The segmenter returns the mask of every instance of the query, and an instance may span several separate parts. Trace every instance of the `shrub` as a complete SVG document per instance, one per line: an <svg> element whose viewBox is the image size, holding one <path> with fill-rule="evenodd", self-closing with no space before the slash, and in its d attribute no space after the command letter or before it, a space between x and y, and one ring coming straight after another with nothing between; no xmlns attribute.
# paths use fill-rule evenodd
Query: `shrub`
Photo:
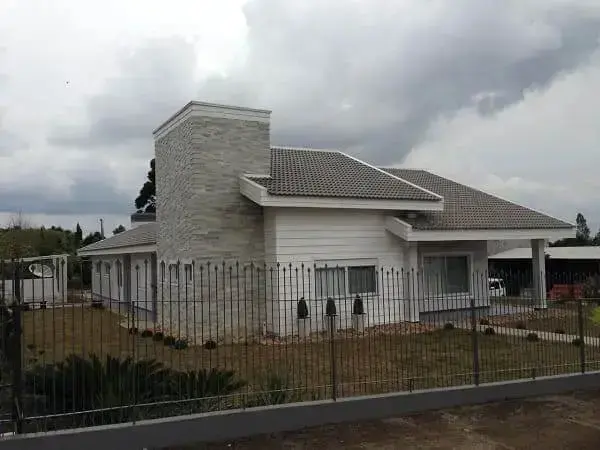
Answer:
<svg viewBox="0 0 600 450"><path fill-rule="evenodd" d="M356 295L356 296L353 303L353 314L357 315L361 315L365 314L364 311L364 304L362 299L360 295Z"/></svg>
<svg viewBox="0 0 600 450"><path fill-rule="evenodd" d="M491 327L487 327L484 331L484 334L487 335L495 335L495 329Z"/></svg>
<svg viewBox="0 0 600 450"><path fill-rule="evenodd" d="M165 336L163 340L163 344L166 346L171 346L175 344L176 340L173 336Z"/></svg>
<svg viewBox="0 0 600 450"><path fill-rule="evenodd" d="M515 326L515 328L520 329L525 329L527 328L525 323L522 321L518 321Z"/></svg>
<svg viewBox="0 0 600 450"><path fill-rule="evenodd" d="M47 309L47 303L46 301L42 301L41 303L40 301L40 309Z"/></svg>
<svg viewBox="0 0 600 450"><path fill-rule="evenodd" d="M268 373L263 377L259 388L260 392L252 395L246 402L245 407L251 407L275 405L302 401L301 393L297 390L294 390L293 386L288 382L288 378L275 373Z"/></svg>
<svg viewBox="0 0 600 450"><path fill-rule="evenodd" d="M572 340L572 344L575 346L579 346L583 345L583 340L580 338L575 338Z"/></svg>
<svg viewBox="0 0 600 450"><path fill-rule="evenodd" d="M158 342L163 340L164 336L164 334L162 332L158 331L159 332L155 332L152 338L153 338L153 340Z"/></svg>
<svg viewBox="0 0 600 450"><path fill-rule="evenodd" d="M102 301L92 301L91 306L92 308L97 309L104 309L104 305Z"/></svg>
<svg viewBox="0 0 600 450"><path fill-rule="evenodd" d="M212 368L195 371L181 372L175 374L175 384L177 388L179 398L194 399L198 401L183 405L187 412L201 412L213 410L215 406L223 407L224 400L218 397L229 396L248 384L243 380L237 379L234 371L216 369Z"/></svg>
<svg viewBox="0 0 600 450"><path fill-rule="evenodd" d="M182 350L187 349L189 345L187 340L183 339L177 339L173 344L173 348L176 350Z"/></svg>
<svg viewBox="0 0 600 450"><path fill-rule="evenodd" d="M482 325L488 325L490 324L489 320L485 318L481 318L479 321L479 324Z"/></svg>
<svg viewBox="0 0 600 450"><path fill-rule="evenodd" d="M138 332L138 328L136 327L130 327L129 330L129 334L132 335L137 334Z"/></svg>
<svg viewBox="0 0 600 450"><path fill-rule="evenodd" d="M556 329L554 332L554 333L559 334L565 334L565 330L563 329Z"/></svg>
<svg viewBox="0 0 600 450"><path fill-rule="evenodd" d="M145 338L152 337L153 335L153 331L148 329L142 330L141 337Z"/></svg>
<svg viewBox="0 0 600 450"><path fill-rule="evenodd" d="M204 345L204 348L208 350L213 350L217 348L217 343L213 340L207 340Z"/></svg>
<svg viewBox="0 0 600 450"><path fill-rule="evenodd" d="M449 322L444 324L444 330L453 330L455 327L453 323Z"/></svg>
<svg viewBox="0 0 600 450"><path fill-rule="evenodd" d="M304 298L302 298L298 301L297 306L297 315L298 319L305 319L309 317L309 311L308 306Z"/></svg>
<svg viewBox="0 0 600 450"><path fill-rule="evenodd" d="M336 316L337 314L337 310L336 305L334 301L331 297L328 297L326 303L326 316Z"/></svg>
<svg viewBox="0 0 600 450"><path fill-rule="evenodd" d="M528 333L526 337L527 340L533 342L539 341L539 336L535 333Z"/></svg>

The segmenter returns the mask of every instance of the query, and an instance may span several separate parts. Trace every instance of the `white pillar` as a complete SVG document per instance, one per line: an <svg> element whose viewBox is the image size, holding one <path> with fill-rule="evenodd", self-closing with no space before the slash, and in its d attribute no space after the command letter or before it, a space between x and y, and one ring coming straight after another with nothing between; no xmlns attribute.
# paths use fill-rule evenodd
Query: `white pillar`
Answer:
<svg viewBox="0 0 600 450"><path fill-rule="evenodd" d="M404 300L404 320L411 322L419 322L419 302L421 298L422 278L419 267L418 254L418 246L416 242L407 242L404 247L404 293L405 291Z"/></svg>
<svg viewBox="0 0 600 450"><path fill-rule="evenodd" d="M545 250L545 241L542 239L535 239L531 241L532 257L533 283L534 301L536 302L536 306L543 309L547 308L546 287Z"/></svg>

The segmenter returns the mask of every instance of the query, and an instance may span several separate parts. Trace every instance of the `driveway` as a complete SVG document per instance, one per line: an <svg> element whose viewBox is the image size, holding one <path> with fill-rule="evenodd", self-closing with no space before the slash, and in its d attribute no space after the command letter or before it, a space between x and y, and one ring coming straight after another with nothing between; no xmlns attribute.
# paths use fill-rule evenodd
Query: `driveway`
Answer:
<svg viewBox="0 0 600 450"><path fill-rule="evenodd" d="M239 450L298 449L356 449L485 450L537 449L550 450L583 450L600 448L600 391L497 403L432 412L408 417L400 417L370 422L321 427L298 432L258 437L237 441L185 447L184 450L198 450L235 449Z"/></svg>

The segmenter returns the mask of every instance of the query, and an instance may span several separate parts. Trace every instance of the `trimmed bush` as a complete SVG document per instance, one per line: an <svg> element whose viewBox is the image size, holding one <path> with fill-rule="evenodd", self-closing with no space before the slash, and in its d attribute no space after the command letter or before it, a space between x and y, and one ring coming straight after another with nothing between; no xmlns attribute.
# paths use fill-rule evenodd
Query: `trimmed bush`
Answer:
<svg viewBox="0 0 600 450"><path fill-rule="evenodd" d="M583 340L580 338L575 338L572 340L572 344L575 346L579 346L583 345Z"/></svg>
<svg viewBox="0 0 600 450"><path fill-rule="evenodd" d="M136 327L130 327L129 330L129 334L131 335L138 334L138 328Z"/></svg>
<svg viewBox="0 0 600 450"><path fill-rule="evenodd" d="M159 332L154 333L153 337L152 337L154 341L162 341L164 338L164 334L162 332L158 331Z"/></svg>
<svg viewBox="0 0 600 450"><path fill-rule="evenodd" d="M146 329L142 331L141 336L142 338L146 338L154 336L153 335L153 331L148 329Z"/></svg>
<svg viewBox="0 0 600 450"><path fill-rule="evenodd" d="M535 333L528 333L526 337L527 340L531 342L535 342L539 341L539 336Z"/></svg>
<svg viewBox="0 0 600 450"><path fill-rule="evenodd" d="M204 348L208 350L213 350L217 348L217 344L216 342L212 340L205 341Z"/></svg>
<svg viewBox="0 0 600 450"><path fill-rule="evenodd" d="M489 327L485 329L484 332L485 335L495 335L495 329L491 327Z"/></svg>
<svg viewBox="0 0 600 450"><path fill-rule="evenodd" d="M566 333L564 329L556 329L554 332L554 333L559 334L564 334Z"/></svg>
<svg viewBox="0 0 600 450"><path fill-rule="evenodd" d="M336 305L334 301L330 296L327 300L326 305L326 316L336 316L337 314L337 310Z"/></svg>
<svg viewBox="0 0 600 450"><path fill-rule="evenodd" d="M445 323L443 328L445 329L443 330L453 330L455 328L453 323L449 322L447 323Z"/></svg>
<svg viewBox="0 0 600 450"><path fill-rule="evenodd" d="M520 329L527 329L526 324L522 321L520 321L516 323L515 328Z"/></svg>
<svg viewBox="0 0 600 450"><path fill-rule="evenodd" d="M364 313L364 304L362 299L360 295L356 295L356 296L353 303L353 314L356 315L363 315Z"/></svg>
<svg viewBox="0 0 600 450"><path fill-rule="evenodd" d="M163 340L163 344L166 346L172 346L175 344L176 340L173 336L165 336Z"/></svg>
<svg viewBox="0 0 600 450"><path fill-rule="evenodd" d="M489 320L485 318L481 318L479 321L479 324L482 325L490 325L490 324Z"/></svg>
<svg viewBox="0 0 600 450"><path fill-rule="evenodd" d="M297 315L298 319L305 319L309 317L309 311L308 306L304 298L302 298L298 301L297 306Z"/></svg>
<svg viewBox="0 0 600 450"><path fill-rule="evenodd" d="M174 342L173 347L176 350L183 350L188 348L189 346L187 340L183 339L178 339Z"/></svg>

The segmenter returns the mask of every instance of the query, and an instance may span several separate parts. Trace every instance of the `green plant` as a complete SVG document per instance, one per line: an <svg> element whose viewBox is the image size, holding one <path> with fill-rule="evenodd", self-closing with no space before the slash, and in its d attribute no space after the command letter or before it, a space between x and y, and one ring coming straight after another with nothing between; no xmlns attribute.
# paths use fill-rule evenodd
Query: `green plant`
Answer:
<svg viewBox="0 0 600 450"><path fill-rule="evenodd" d="M129 330L128 329L130 335L138 334L138 328L136 327L130 327Z"/></svg>
<svg viewBox="0 0 600 450"><path fill-rule="evenodd" d="M174 343L173 344L173 348L176 350L183 350L188 348L189 346L189 344L187 340L185 339L176 339Z"/></svg>
<svg viewBox="0 0 600 450"><path fill-rule="evenodd" d="M515 328L520 329L527 329L526 324L522 321L518 321L515 326Z"/></svg>
<svg viewBox="0 0 600 450"><path fill-rule="evenodd" d="M539 341L539 336L536 334L538 333L528 333L526 337L527 340L531 342L535 342Z"/></svg>
<svg viewBox="0 0 600 450"><path fill-rule="evenodd" d="M490 324L489 320L485 318L481 318L479 321L479 324L482 325L488 325Z"/></svg>
<svg viewBox="0 0 600 450"><path fill-rule="evenodd" d="M300 392L294 389L292 385L288 382L288 378L277 373L266 373L259 385L260 392L253 394L246 400L246 407L251 407L275 405L302 401L302 396Z"/></svg>
<svg viewBox="0 0 600 450"><path fill-rule="evenodd" d="M84 413L85 424L112 423L134 419L132 409L127 406L135 403L156 402L172 398L174 394L171 371L161 363L154 360L135 361L131 358L121 359L108 356L102 360L96 354L87 358L71 355L64 360L58 363L34 367L25 374L25 391L36 398L38 410L47 412L60 413L76 411L94 411ZM92 410L106 409L100 412ZM107 411L106 408L116 408Z"/></svg>
<svg viewBox="0 0 600 450"><path fill-rule="evenodd" d="M213 350L217 348L217 344L215 341L211 340L207 340L204 345L204 348L208 350Z"/></svg>
<svg viewBox="0 0 600 450"><path fill-rule="evenodd" d="M485 329L484 332L485 335L495 335L495 329L491 327L489 327Z"/></svg>
<svg viewBox="0 0 600 450"><path fill-rule="evenodd" d="M326 303L326 316L331 316L329 317L336 316L337 314L337 310L335 302L331 297L328 297Z"/></svg>
<svg viewBox="0 0 600 450"><path fill-rule="evenodd" d="M305 319L309 317L309 311L307 303L304 298L303 296L298 302L297 305L297 318L300 319Z"/></svg>
<svg viewBox="0 0 600 450"><path fill-rule="evenodd" d="M142 338L146 338L154 336L153 335L153 331L148 329L146 329L142 331L141 336Z"/></svg>
<svg viewBox="0 0 600 450"><path fill-rule="evenodd" d="M556 329L554 332L554 333L559 334L565 334L565 330L563 329Z"/></svg>
<svg viewBox="0 0 600 450"><path fill-rule="evenodd" d="M204 369L196 371L180 372L175 374L175 385L177 386L179 398L192 399L197 401L190 403L192 413L212 410L214 405L218 404L222 407L224 402L231 404L231 395L238 391L246 385L246 381L236 378L234 371L226 370L213 369ZM186 404L186 409L190 409ZM222 397L230 397L225 399Z"/></svg>
<svg viewBox="0 0 600 450"><path fill-rule="evenodd" d="M158 331L159 332L155 332L152 338L154 341L158 342L163 340L164 336L164 335L162 332Z"/></svg>
<svg viewBox="0 0 600 450"><path fill-rule="evenodd" d="M575 338L570 342L575 346L579 346L583 345L584 342L583 341L581 338Z"/></svg>
<svg viewBox="0 0 600 450"><path fill-rule="evenodd" d="M172 346L175 344L176 340L176 338L172 336L168 335L170 336L165 336L163 340L163 344L166 346Z"/></svg>
<svg viewBox="0 0 600 450"><path fill-rule="evenodd" d="M364 304L362 299L360 295L356 295L356 296L353 303L353 314L358 315L363 315L365 314L364 309Z"/></svg>
<svg viewBox="0 0 600 450"><path fill-rule="evenodd" d="M445 323L443 328L445 329L443 330L453 330L455 327L453 323L449 322L447 323Z"/></svg>

